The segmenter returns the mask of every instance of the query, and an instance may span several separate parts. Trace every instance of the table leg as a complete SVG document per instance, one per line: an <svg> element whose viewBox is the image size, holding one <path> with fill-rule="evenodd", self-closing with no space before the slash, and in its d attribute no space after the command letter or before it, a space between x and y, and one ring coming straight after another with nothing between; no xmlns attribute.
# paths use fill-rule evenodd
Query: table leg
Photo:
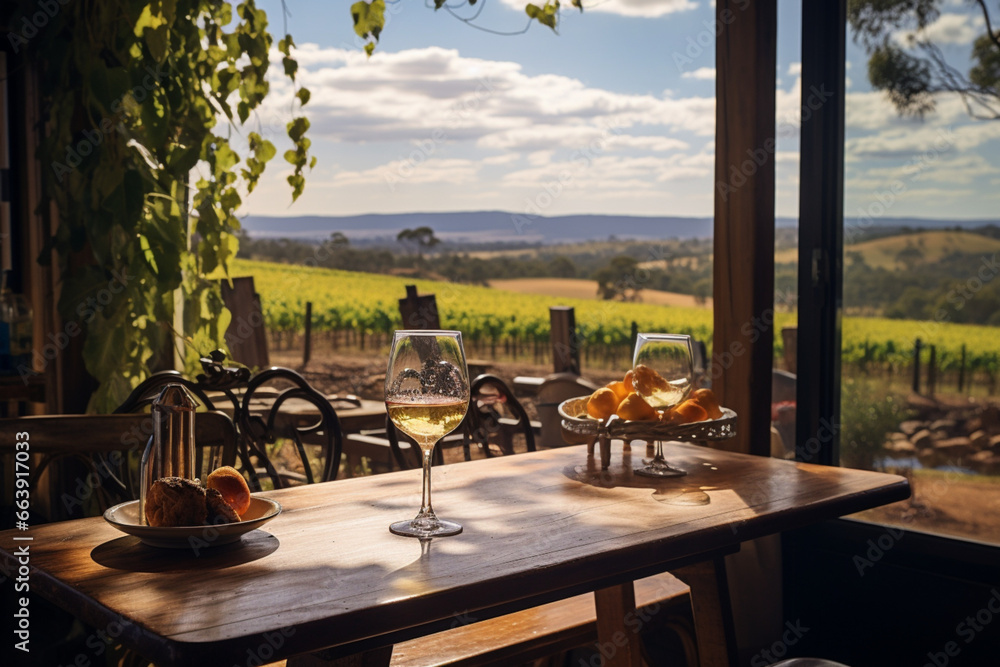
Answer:
<svg viewBox="0 0 1000 667"><path fill-rule="evenodd" d="M670 572L690 586L699 664L703 667L728 667L736 664L737 653L724 560L720 555L710 560L690 565Z"/></svg>
<svg viewBox="0 0 1000 667"><path fill-rule="evenodd" d="M353 655L334 659L327 659L322 651L316 653L290 657L286 663L286 667L387 667L390 663L393 646L389 646L374 649Z"/></svg>
<svg viewBox="0 0 1000 667"><path fill-rule="evenodd" d="M635 624L636 614L634 584L630 582L595 591L598 643L598 650L603 658L603 667L642 667L640 636L637 631L641 624Z"/></svg>

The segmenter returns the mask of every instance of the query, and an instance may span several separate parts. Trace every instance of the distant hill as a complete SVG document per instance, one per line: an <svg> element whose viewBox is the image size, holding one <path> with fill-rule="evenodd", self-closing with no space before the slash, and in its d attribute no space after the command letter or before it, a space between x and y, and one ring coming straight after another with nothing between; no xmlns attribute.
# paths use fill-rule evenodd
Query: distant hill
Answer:
<svg viewBox="0 0 1000 667"><path fill-rule="evenodd" d="M621 239L710 238L714 231L711 217L656 217L601 215L529 216L504 211L472 211L464 212L377 214L346 216L311 216L277 217L248 215L242 219L243 227L252 238L286 238L302 240L323 240L339 230L353 242L395 241L396 234L403 229L430 226L441 240L455 243L512 244L551 244L605 240L612 236ZM959 226L967 229L1000 223L1000 219L964 221L910 218L883 218L878 220L879 229L941 229ZM795 218L777 218L777 227L792 228L798 226Z"/></svg>
<svg viewBox="0 0 1000 667"><path fill-rule="evenodd" d="M948 230L927 230L885 237L845 247L846 263L850 263L850 254L859 253L866 264L874 268L883 268L889 270L905 269L906 265L900 254L910 248L914 248L909 253L915 266L939 262L942 258L955 254L975 256L990 255L1000 251L1000 240L972 232ZM792 263L797 261L798 249L790 249L776 253L775 259L776 263Z"/></svg>
<svg viewBox="0 0 1000 667"><path fill-rule="evenodd" d="M553 244L607 239L612 236L621 239L707 238L712 236L712 219L691 217L652 217L603 215L529 216L499 211L378 214L338 217L330 216L304 216L283 218L260 216L247 216L242 220L243 228L254 238L325 239L338 230L353 242L382 240L394 243L397 234L404 229L429 226L441 240L458 243ZM794 226L795 220L783 219L778 224Z"/></svg>

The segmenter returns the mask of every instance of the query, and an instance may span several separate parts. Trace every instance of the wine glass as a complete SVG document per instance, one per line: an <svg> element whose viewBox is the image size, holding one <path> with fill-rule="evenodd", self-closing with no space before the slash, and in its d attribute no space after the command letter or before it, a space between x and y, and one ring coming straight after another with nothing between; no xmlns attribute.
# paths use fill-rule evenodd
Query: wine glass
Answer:
<svg viewBox="0 0 1000 667"><path fill-rule="evenodd" d="M677 334L640 333L637 338L633 361L633 382L636 391L653 409L662 410L676 406L686 398L692 387L693 371L693 356L690 336ZM670 477L683 476L687 472L669 466L663 455L662 441L657 439L654 459L644 461L645 466L634 470L637 475L655 477Z"/></svg>
<svg viewBox="0 0 1000 667"><path fill-rule="evenodd" d="M460 524L439 519L431 506L431 457L436 443L462 423L468 409L470 398L470 388L467 365L460 331L400 330L394 333L385 384L385 400L389 417L398 429L415 440L421 449L423 465L423 488L421 509L414 519L393 523L389 529L394 534L421 538L454 535L463 531Z"/></svg>

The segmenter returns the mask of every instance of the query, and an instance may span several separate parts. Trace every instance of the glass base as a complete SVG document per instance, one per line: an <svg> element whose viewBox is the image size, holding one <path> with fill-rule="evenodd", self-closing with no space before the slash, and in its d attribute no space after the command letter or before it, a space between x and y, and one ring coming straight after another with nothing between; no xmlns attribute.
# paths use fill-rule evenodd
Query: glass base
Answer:
<svg viewBox="0 0 1000 667"><path fill-rule="evenodd" d="M663 478L672 477L678 477L686 475L686 471L671 467L662 457L657 457L651 460L644 461L647 465L641 468L635 468L633 472L637 475L651 477Z"/></svg>
<svg viewBox="0 0 1000 667"><path fill-rule="evenodd" d="M390 532L401 536L422 538L441 537L460 534L464 529L460 524L453 522L439 519L435 516L427 517L418 516L416 519L396 522L390 525Z"/></svg>

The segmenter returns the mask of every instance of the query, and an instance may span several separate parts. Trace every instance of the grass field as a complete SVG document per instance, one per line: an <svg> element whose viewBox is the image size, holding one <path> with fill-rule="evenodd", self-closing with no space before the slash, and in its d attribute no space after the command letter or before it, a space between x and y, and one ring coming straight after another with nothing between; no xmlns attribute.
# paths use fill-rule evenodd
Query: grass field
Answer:
<svg viewBox="0 0 1000 667"><path fill-rule="evenodd" d="M577 335L585 355L619 357L630 354L632 322L642 331L666 331L688 334L712 347L713 316L712 309L647 303L627 303L589 298L556 297L546 294L525 294L485 287L289 265L237 260L233 268L234 275L252 275L262 299L267 327L270 332L303 332L306 301L313 303L312 327L315 332L348 332L353 336L385 336L400 325L398 300L405 296L405 285L416 284L421 294L436 294L442 326L461 330L467 341L490 353L510 347L516 351L549 346L549 306L573 306L576 312ZM990 378L991 387L1000 371L1000 336L996 327L847 316L843 320L843 361L866 372L884 370L897 373L911 366L914 339L919 336L925 345L935 345L938 368L943 372L957 372L964 354L967 370ZM751 340L769 333L774 337L775 354L780 358L783 350L780 329L796 323L795 313L775 313L773 323L745 323L740 332ZM807 349L800 345L800 355Z"/></svg>

